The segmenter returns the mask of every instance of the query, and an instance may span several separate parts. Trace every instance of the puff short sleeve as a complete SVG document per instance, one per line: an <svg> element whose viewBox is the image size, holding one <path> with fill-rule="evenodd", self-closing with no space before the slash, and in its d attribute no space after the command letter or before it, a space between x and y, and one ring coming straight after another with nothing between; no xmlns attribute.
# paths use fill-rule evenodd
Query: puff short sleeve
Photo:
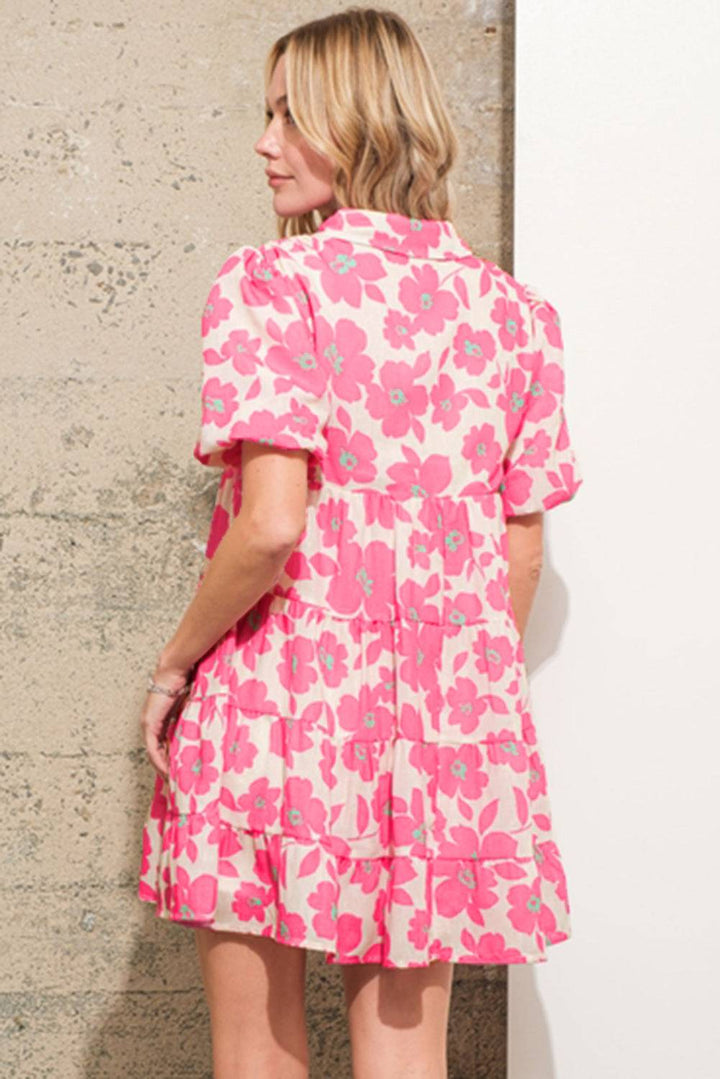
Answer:
<svg viewBox="0 0 720 1079"><path fill-rule="evenodd" d="M503 461L503 479L500 487L505 517L547 510L573 497L584 480L570 439L564 404L564 363L562 331L558 311L531 287L523 286L529 302L529 320L527 330L527 344L517 352L508 379L506 422L509 445Z"/></svg>
<svg viewBox="0 0 720 1079"><path fill-rule="evenodd" d="M192 453L200 463L214 468L240 464L241 441L247 439L282 448L308 450L321 461L325 458L327 447L325 428L329 413L329 365L318 360L306 289L291 260L279 245L266 244L256 248L246 244L233 253L221 267L211 287L202 316L203 372L200 433Z"/></svg>

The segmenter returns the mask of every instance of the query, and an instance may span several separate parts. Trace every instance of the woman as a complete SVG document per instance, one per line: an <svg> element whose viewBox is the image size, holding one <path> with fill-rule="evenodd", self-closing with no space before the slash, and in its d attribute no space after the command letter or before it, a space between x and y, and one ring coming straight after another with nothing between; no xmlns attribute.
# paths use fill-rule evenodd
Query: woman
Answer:
<svg viewBox="0 0 720 1079"><path fill-rule="evenodd" d="M557 311L533 290L472 251L450 222L449 174L458 145L427 57L405 22L391 12L353 8L286 33L272 48L266 67L267 125L255 148L266 163L281 231L278 240L235 250L216 275L203 316L203 414L195 455L202 464L222 469L203 575L178 629L160 654L141 721L157 784L145 826L139 895L163 917L194 928L210 1010L215 1076L305 1076L308 1065L303 993L307 947L342 965L355 1079L406 1074L443 1076L453 963L542 963L548 946L570 937L569 906L529 703L522 639L541 564L543 511L572 498L581 482L564 415L562 343Z"/></svg>

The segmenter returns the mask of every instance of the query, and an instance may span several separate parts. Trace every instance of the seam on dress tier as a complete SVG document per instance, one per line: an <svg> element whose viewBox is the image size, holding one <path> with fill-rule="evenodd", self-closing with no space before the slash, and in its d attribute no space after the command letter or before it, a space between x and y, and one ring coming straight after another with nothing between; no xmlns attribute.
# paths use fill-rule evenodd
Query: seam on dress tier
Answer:
<svg viewBox="0 0 720 1079"><path fill-rule="evenodd" d="M454 502L459 499L476 502L485 497L494 496L501 497L502 493L499 487L495 489L474 494L464 494L460 492L453 492L446 494L432 494L411 496L404 498L399 498L387 491L371 487L354 487L350 485L337 484L323 476L322 488L332 488L339 492L354 494L369 494L379 497L386 498L401 505L411 502L421 502L430 500Z"/></svg>
<svg viewBox="0 0 720 1079"><path fill-rule="evenodd" d="M478 619L464 622L459 626L456 622L446 621L442 622L423 619L411 618L400 611L397 617L386 619L376 619L357 614L343 615L330 608L312 603L305 599L285 595L280 592L269 591L255 604L254 610L269 597L282 599L289 605L294 604L309 610L321 612L329 618L342 622L355 622L371 625L391 626L396 625L426 626L432 625L444 628L451 627L457 630L472 626L476 626L501 631L507 629L507 621L501 618L495 619ZM269 609L263 612L263 616L279 615L287 612Z"/></svg>
<svg viewBox="0 0 720 1079"><path fill-rule="evenodd" d="M510 742L523 746L530 744L522 735L513 735L511 731L508 736L481 738L465 738L454 740L444 737L432 740L417 738L407 738L402 735L385 738L359 738L347 737L336 741L340 742L383 743L398 741L411 742L415 744L451 746L484 745L503 745ZM283 720L294 725L302 724L312 728L327 730L320 721L307 719L302 716L292 716L255 709L235 700L232 693L228 691L218 691L212 693L188 697L186 704L194 703L220 697L231 698L239 711L257 717L266 717L273 720Z"/></svg>
<svg viewBox="0 0 720 1079"><path fill-rule="evenodd" d="M512 861L523 864L535 862L533 855L510 855L454 857L439 855L428 850L425 854L400 852L371 856L358 856L342 854L337 851L337 837L323 835L313 835L309 837L301 837L283 830L273 831L264 828L252 829L221 819L218 825L234 832L241 832L254 838L273 838L278 836L301 846L322 846L328 856L352 862L395 861L401 859L412 861L431 861L435 864L464 864L475 865L479 862L503 862ZM182 819L186 822L194 817L207 824L206 812L183 812L169 807L164 814L164 819ZM521 837L532 830L532 825L529 824L513 831L507 830L506 835ZM367 838L367 835L349 837L349 841Z"/></svg>

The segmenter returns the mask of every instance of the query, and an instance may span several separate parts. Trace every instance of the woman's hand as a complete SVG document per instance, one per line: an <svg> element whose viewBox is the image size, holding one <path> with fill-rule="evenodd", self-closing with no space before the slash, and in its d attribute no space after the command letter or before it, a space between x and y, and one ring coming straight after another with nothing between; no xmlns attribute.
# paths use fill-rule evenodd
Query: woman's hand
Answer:
<svg viewBox="0 0 720 1079"><path fill-rule="evenodd" d="M140 719L140 724L143 731L145 746L150 760L157 773L166 779L168 775L168 744L167 737L172 719L184 702L190 687L185 692L173 698L161 693L148 691ZM158 684L173 690L185 686L189 677L188 671L158 666L152 676L153 680Z"/></svg>

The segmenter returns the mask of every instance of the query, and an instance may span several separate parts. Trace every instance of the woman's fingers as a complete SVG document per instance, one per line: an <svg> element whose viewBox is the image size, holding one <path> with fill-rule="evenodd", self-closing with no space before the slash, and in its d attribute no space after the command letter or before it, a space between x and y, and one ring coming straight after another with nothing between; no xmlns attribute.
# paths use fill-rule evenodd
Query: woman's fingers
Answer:
<svg viewBox="0 0 720 1079"><path fill-rule="evenodd" d="M144 735L145 747L149 758L156 771L166 779L168 775L168 741L170 713L177 708L179 701L158 701L150 699L146 703L140 722Z"/></svg>
<svg viewBox="0 0 720 1079"><path fill-rule="evenodd" d="M159 743L157 735L147 730L145 743L147 752L152 765L159 774L164 778L168 777L167 743Z"/></svg>

